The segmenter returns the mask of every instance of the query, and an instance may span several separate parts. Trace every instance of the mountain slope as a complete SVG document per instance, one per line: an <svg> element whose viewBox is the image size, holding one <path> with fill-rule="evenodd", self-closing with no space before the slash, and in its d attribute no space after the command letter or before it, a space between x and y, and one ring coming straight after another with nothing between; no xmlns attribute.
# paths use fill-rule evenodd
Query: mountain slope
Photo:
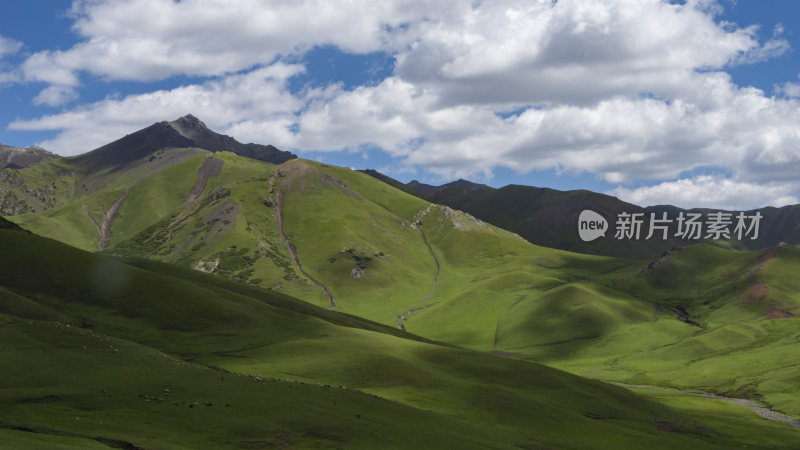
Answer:
<svg viewBox="0 0 800 450"><path fill-rule="evenodd" d="M183 136L191 140L192 146L216 152L225 151L231 152L244 157L275 164L280 164L296 157L296 155L286 151L282 151L271 145L263 145L250 143L243 144L229 136L216 133L207 128L205 124L193 115L189 114L174 121L168 122L170 126Z"/></svg>
<svg viewBox="0 0 800 450"><path fill-rule="evenodd" d="M38 146L33 146L23 149L0 144L0 169L22 169L46 159L59 157L58 156Z"/></svg>
<svg viewBox="0 0 800 450"><path fill-rule="evenodd" d="M423 199L469 213L480 219L520 235L530 242L538 245L581 253L630 258L655 258L675 247L694 244L702 241L675 238L677 226L674 222L669 229L670 239L638 240L619 240L611 238L616 228L616 219L619 213L643 213L645 218L643 229L647 230L651 212L660 217L666 211L673 220L681 213L734 212L711 209L685 209L663 205L644 208L624 202L614 197L583 190L565 191L521 185L508 185L498 189L464 180L459 180L439 186L425 185L415 180L405 184L372 170L362 172L406 192L411 189L413 194ZM747 215L762 214L758 239L707 241L744 250L765 249L783 242L800 245L800 205L791 205L779 208L769 207L746 211ZM605 238L590 242L583 242L577 233L578 215L585 209L593 210L609 220L609 232Z"/></svg>
<svg viewBox="0 0 800 450"><path fill-rule="evenodd" d="M383 182L399 190L422 198L417 190L416 190L411 186L404 184L399 181L385 175L375 170L371 169L367 169L365 170L357 170L360 172L366 174Z"/></svg>
<svg viewBox="0 0 800 450"><path fill-rule="evenodd" d="M230 137L218 134L210 130L196 117L188 115L172 122L159 122L85 154L68 158L45 158L20 170L0 169L0 214L13 216L28 213L34 213L58 207L75 200L112 187L125 188L193 155L222 151L229 151L252 159L273 163L282 163L297 156L268 145L242 144Z"/></svg>
<svg viewBox="0 0 800 450"><path fill-rule="evenodd" d="M79 176L81 184L74 190L77 181L62 179L62 183L55 183L54 196L60 195L63 197L52 199L52 207L39 212L14 216L13 220L34 232L55 237L70 244L86 250L95 250L111 245L119 238L140 231L183 203L200 177L198 172L210 153L204 150L190 148L157 151L155 159L146 158L129 162L125 169L110 175L103 171L98 175L92 172ZM51 164L33 166L22 174L30 177L40 170L43 179L60 169ZM36 181L30 180L26 186Z"/></svg>
<svg viewBox="0 0 800 450"><path fill-rule="evenodd" d="M549 446L591 448L673 448L680 445L696 448L725 448L733 445L778 446L792 435L768 422L751 423L738 409L727 419L709 423L688 419L681 412L641 398L621 388L587 380L535 364L393 336L398 333L358 318L315 308L279 294L243 286L216 277L141 260L131 263L91 254L21 231L0 230L0 287L0 342L7 364L0 399L4 412L0 435L22 446L59 444L77 448L99 444L129 448L220 448L270 446L374 448L509 448ZM667 423L673 433L662 432Z"/></svg>
<svg viewBox="0 0 800 450"><path fill-rule="evenodd" d="M792 348L790 315L800 311L791 294L774 308L790 318L771 321L768 302L760 309L736 306L753 285L743 268L758 255L699 245L652 260L616 259L572 253L531 245L517 236L450 208L427 203L359 172L299 159L275 166L226 153L193 156L132 187L114 223L107 253L127 256L146 257L217 274L295 296L322 307L350 313L426 337L482 351L492 351L551 364L581 374L630 383L694 387L734 396L748 396L800 416L799 405L787 400L796 392L779 374L795 360L773 361L768 367L776 371L751 372L751 360L743 357L712 378L701 378L726 355L760 346L761 352L779 354ZM65 238L65 227L54 228L65 219L54 216L48 226L39 215L21 222L34 231L58 230L51 236ZM711 365L686 365L706 335L716 343L705 354ZM677 357L655 365L649 362L652 348L669 345ZM621 370L613 362L622 356L644 358L636 370ZM208 161L219 160L219 171L209 172L202 189L194 190ZM125 191L116 190L104 196L99 215ZM661 279L677 262L683 260L689 271ZM791 292L789 281L778 279L770 289ZM783 270L794 270L793 258L778 258ZM733 329L742 338L715 341ZM727 270L739 275L708 284ZM91 234L84 240L86 249L97 248ZM96 233L85 216L82 223L86 233ZM73 216L80 218L80 206L72 205ZM736 373L752 373L752 378L738 377ZM758 330L741 336L740 329Z"/></svg>
<svg viewBox="0 0 800 450"><path fill-rule="evenodd" d="M61 187L53 191L64 202L46 212L13 217L26 228L92 251L106 245L104 253L160 261L207 272L300 298L323 308L353 314L402 331L475 350L551 364L573 372L609 381L700 389L739 398L749 398L796 416L800 414L791 367L797 364L794 314L800 314L791 274L799 268L791 247L775 249L772 262L757 262L762 255L700 244L665 252L648 259L621 259L581 254L533 245L516 235L450 207L436 205L356 171L296 158L277 166L230 153L190 148L159 150L145 158L131 162L115 176L87 174L87 191L71 198ZM302 351L305 340L270 345L290 367L241 360L223 355L207 355L213 365L243 371L274 370L311 380L330 375L343 384L373 389L372 377L360 377L361 369L343 371ZM511 186L492 206L551 214L556 233L574 233L569 210L592 195ZM426 402L451 402L441 396L446 382L428 365L429 372L380 387L382 394L417 402L403 386L424 385L426 379L439 380ZM314 344L312 355L333 353L335 346L367 341L367 336L348 336ZM450 198L472 199L460 191L497 192L463 182L452 185ZM37 170L56 175L63 160L44 162L20 172L23 176ZM230 354L261 358L260 348ZM409 366L390 358L400 372L423 363L416 360ZM366 353L385 356L385 349L365 346ZM769 292L748 303L750 293L763 291L765 285ZM754 362L751 350L771 357ZM610 198L602 195L590 203L594 205ZM462 401L453 411L470 408ZM620 206L614 198L609 208Z"/></svg>
<svg viewBox="0 0 800 450"><path fill-rule="evenodd" d="M114 171L119 170L128 164L150 156L158 150L169 148L200 148L214 152L219 151L230 151L251 158L273 163L282 163L297 156L287 152L281 151L272 146L263 146L252 144L242 144L230 137L218 134L208 129L203 122L190 114L171 122L159 122L92 151L76 157L74 162L90 171L97 171L103 168Z"/></svg>
<svg viewBox="0 0 800 450"><path fill-rule="evenodd" d="M499 189L465 180L459 180L439 186L425 185L415 180L405 185L425 200L469 213L479 219L518 234L533 244L587 254L634 258L644 258L655 257L674 247L686 243L676 239L643 241L616 240L611 238L616 225L616 216L622 212L639 213L646 209L619 200L613 197L581 190L563 192L552 189L518 185L509 185ZM577 231L578 216L583 209L590 209L608 218L610 231L605 238L590 242L580 240ZM372 173L367 173L379 179L384 180Z"/></svg>

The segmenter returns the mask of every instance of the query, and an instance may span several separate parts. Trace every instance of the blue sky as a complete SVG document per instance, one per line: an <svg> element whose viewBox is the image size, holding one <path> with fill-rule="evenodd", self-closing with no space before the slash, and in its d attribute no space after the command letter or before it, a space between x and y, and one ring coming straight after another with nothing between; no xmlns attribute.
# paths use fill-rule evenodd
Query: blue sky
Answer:
<svg viewBox="0 0 800 450"><path fill-rule="evenodd" d="M329 2L306 0L288 3L254 0L223 5L213 0L133 0L129 2L39 1L0 3L0 143L22 147L37 144L63 155L82 153L154 122L193 113L215 130L247 142L271 143L304 157L355 168L375 168L403 181L414 179L437 184L462 177L496 186L510 183L605 192L635 203L740 208L798 203L800 163L800 6L793 0L664 2L656 0L464 1Z"/></svg>

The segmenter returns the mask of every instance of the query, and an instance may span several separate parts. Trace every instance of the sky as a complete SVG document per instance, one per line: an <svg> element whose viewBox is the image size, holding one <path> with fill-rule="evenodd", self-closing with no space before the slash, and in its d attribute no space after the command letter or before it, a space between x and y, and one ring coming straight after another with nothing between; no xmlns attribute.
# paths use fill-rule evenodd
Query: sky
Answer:
<svg viewBox="0 0 800 450"><path fill-rule="evenodd" d="M192 113L216 131L246 142L271 144L306 158L358 169L372 168L405 182L415 179L435 185L462 178L498 187L512 183L563 189L586 189L606 193L643 206L659 204L740 209L800 203L800 2L793 0L542 0L510 1L240 0L128 0L32 0L0 3L0 143L21 147L37 145L64 156L86 152L151 124Z"/></svg>

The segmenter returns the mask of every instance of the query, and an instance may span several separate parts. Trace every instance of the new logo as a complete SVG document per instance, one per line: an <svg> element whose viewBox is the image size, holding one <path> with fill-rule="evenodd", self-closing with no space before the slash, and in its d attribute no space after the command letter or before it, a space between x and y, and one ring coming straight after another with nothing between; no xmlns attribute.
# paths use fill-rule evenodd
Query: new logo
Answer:
<svg viewBox="0 0 800 450"><path fill-rule="evenodd" d="M597 213L591 210L584 210L579 214L578 225L578 229L580 237L582 240L587 242L592 241L600 237L604 237L606 232L608 229L608 223L604 217Z"/></svg>

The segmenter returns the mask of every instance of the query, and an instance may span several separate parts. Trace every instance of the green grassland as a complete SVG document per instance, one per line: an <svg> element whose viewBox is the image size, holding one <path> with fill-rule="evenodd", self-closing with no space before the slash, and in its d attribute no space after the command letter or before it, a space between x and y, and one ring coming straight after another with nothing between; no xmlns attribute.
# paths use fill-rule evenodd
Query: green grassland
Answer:
<svg viewBox="0 0 800 450"><path fill-rule="evenodd" d="M500 353L512 364L544 363L582 376L608 381L680 387L751 399L779 411L800 416L797 331L799 250L789 246L758 252L745 252L706 245L694 245L654 261L618 259L577 254L535 246L515 235L448 208L430 204L357 171L297 159L277 166L225 153L212 155L223 163L194 200L186 200L209 153L189 151L149 171L142 161L97 178L89 193L44 212L11 218L33 232L94 252L98 232L83 210L98 218L128 189L129 194L112 225L107 254L165 262L246 283L231 290L267 288L272 295L287 294L327 309L330 301L315 280L331 292L337 311L377 322L397 336L401 324L407 333L481 352ZM233 343L204 353L207 333L180 335L144 328L135 341L147 346L169 341L160 351L186 356L229 371L352 387L426 411L442 404L458 420L495 423L534 421L528 414L470 415L470 405L481 405L482 388L473 376L437 366L432 359L444 358L417 341L386 353L396 337L365 335L376 330L359 331L344 335L313 334L251 348L270 339ZM357 345L363 353L342 357L353 365L336 368L336 359L323 357ZM278 217L305 273L298 268L278 231ZM139 330L142 326L135 310L129 322L119 322L119 330ZM528 398L516 386L500 386L503 397ZM744 409L738 413L758 427L767 421ZM788 442L799 442L797 433L784 424L768 424L785 430ZM510 380L531 366L514 366L502 375ZM76 306L72 313L94 318L93 312ZM183 277L206 276L196 271L181 271ZM184 270L162 265L152 271ZM267 357L280 354L280 364ZM532 402L519 409L538 408ZM481 355L495 362L499 356Z"/></svg>
<svg viewBox="0 0 800 450"><path fill-rule="evenodd" d="M622 388L578 377L538 364L440 344L355 316L325 310L277 293L200 272L146 260L122 260L89 253L22 231L0 228L0 337L4 368L0 383L0 437L17 447L90 448L251 448L255 447L346 448L726 448L745 445L754 448L778 448L794 439L793 430L764 421L748 421L740 410L731 422L670 406L644 398ZM725 430L747 425L747 433L730 434Z"/></svg>
<svg viewBox="0 0 800 450"><path fill-rule="evenodd" d="M207 150L190 148L188 149L163 149L156 152L148 158L121 166L110 166L92 170L79 158L56 158L48 159L21 170L3 169L0 173L0 190L10 196L6 199L7 203L18 203L21 208L19 214L28 212L49 215L49 211L63 206L99 191L125 189L129 186L187 158L200 154L209 154Z"/></svg>

